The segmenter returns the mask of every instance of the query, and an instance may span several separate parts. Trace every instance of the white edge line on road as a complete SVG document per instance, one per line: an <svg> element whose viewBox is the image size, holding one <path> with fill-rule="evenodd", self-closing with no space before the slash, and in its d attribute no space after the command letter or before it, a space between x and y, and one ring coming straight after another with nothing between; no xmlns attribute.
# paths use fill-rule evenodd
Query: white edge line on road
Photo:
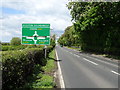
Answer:
<svg viewBox="0 0 120 90"><path fill-rule="evenodd" d="M110 71L115 74L120 75L120 74L112 70Z"/></svg>
<svg viewBox="0 0 120 90"><path fill-rule="evenodd" d="M57 62L58 68L58 70L60 83L61 88L65 88L64 79L63 78L61 69L59 61ZM57 60L59 60L57 52L57 50L55 48L56 56Z"/></svg>
<svg viewBox="0 0 120 90"><path fill-rule="evenodd" d="M98 64L89 60L85 58L82 58L85 60L95 65L99 65Z"/></svg>

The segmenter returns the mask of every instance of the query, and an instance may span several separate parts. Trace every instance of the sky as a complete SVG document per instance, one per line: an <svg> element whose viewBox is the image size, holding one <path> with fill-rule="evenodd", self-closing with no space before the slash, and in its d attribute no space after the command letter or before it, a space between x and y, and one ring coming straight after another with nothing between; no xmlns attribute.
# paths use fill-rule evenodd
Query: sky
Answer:
<svg viewBox="0 0 120 90"><path fill-rule="evenodd" d="M70 13L66 6L66 5L68 2L68 0L1 0L0 3L0 37L1 35L0 41L5 42L11 42L9 41L13 38L11 37L20 37L21 39L22 31L22 23L50 23L52 29L51 34L57 34L57 37L59 37L64 31L66 27L72 25Z"/></svg>

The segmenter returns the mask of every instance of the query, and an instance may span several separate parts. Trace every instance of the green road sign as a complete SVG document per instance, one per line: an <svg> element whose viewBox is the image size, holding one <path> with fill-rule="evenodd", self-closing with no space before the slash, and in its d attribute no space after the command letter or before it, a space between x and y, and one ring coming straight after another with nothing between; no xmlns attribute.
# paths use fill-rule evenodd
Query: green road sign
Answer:
<svg viewBox="0 0 120 90"><path fill-rule="evenodd" d="M50 24L30 24L24 23L26 24L22 24L22 44L34 44L45 45L49 45L50 43Z"/></svg>

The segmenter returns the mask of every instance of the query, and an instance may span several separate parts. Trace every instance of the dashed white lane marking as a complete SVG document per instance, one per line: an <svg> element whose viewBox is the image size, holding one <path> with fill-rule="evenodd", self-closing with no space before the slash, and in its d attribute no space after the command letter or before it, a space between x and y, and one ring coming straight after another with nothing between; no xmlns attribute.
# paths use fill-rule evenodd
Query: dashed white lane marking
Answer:
<svg viewBox="0 0 120 90"><path fill-rule="evenodd" d="M112 70L111 71L111 72L117 75L120 75L120 74Z"/></svg>
<svg viewBox="0 0 120 90"><path fill-rule="evenodd" d="M75 55L76 57L76 54L72 54Z"/></svg>
<svg viewBox="0 0 120 90"><path fill-rule="evenodd" d="M72 54L75 55L73 56L80 57L80 56L76 54Z"/></svg>
<svg viewBox="0 0 120 90"><path fill-rule="evenodd" d="M89 60L85 58L82 58L85 60L95 65L99 65L98 64ZM73 52L70 52L66 50L65 51L70 53L71 54L75 56L79 57L81 57L77 55L72 53Z"/></svg>
<svg viewBox="0 0 120 90"><path fill-rule="evenodd" d="M85 58L82 58L85 60L95 65L99 65L98 64L89 60ZM120 75L120 74L115 71L111 70L111 72L117 75ZM80 56L72 53L66 50L65 51L70 53L71 54L75 56L80 57ZM99 61L101 60L94 58L87 56L85 56ZM101 61L102 62L103 62L107 64L114 65L109 63L108 62L102 61ZM119 66L113 65L117 67Z"/></svg>
<svg viewBox="0 0 120 90"><path fill-rule="evenodd" d="M90 59L94 59L107 64L117 67L119 67L119 66L106 62L99 59L94 58L87 56L86 57L92 58ZM84 54L79 54L82 55ZM77 51L77 50L76 49L76 51Z"/></svg>
<svg viewBox="0 0 120 90"><path fill-rule="evenodd" d="M99 61L113 66L117 67L119 66L106 62L99 59L94 58L87 56L86 57Z"/></svg>
<svg viewBox="0 0 120 90"><path fill-rule="evenodd" d="M74 54L70 52L68 52L71 54Z"/></svg>
<svg viewBox="0 0 120 90"><path fill-rule="evenodd" d="M98 64L89 60L85 58L82 58L85 60L95 65L99 65Z"/></svg>
<svg viewBox="0 0 120 90"><path fill-rule="evenodd" d="M63 88L65 88L64 79L63 78L61 69L59 61L57 62L58 68L58 70L60 83L61 88L65 89ZM55 50L56 54L57 61L58 60L59 60L57 52L57 50Z"/></svg>
<svg viewBox="0 0 120 90"><path fill-rule="evenodd" d="M75 56L80 57L80 56L75 54Z"/></svg>

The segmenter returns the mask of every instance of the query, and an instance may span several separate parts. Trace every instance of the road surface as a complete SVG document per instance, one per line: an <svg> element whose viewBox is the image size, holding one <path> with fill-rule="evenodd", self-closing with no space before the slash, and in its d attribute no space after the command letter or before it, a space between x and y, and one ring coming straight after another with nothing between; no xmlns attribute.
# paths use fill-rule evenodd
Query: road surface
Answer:
<svg viewBox="0 0 120 90"><path fill-rule="evenodd" d="M65 88L117 88L119 87L118 80L120 75L118 71L118 63L113 61L107 60L105 58L97 57L93 56L89 54L81 53L78 51L70 49L64 47L56 46L56 51L58 56L61 69L64 82L65 86Z"/></svg>

